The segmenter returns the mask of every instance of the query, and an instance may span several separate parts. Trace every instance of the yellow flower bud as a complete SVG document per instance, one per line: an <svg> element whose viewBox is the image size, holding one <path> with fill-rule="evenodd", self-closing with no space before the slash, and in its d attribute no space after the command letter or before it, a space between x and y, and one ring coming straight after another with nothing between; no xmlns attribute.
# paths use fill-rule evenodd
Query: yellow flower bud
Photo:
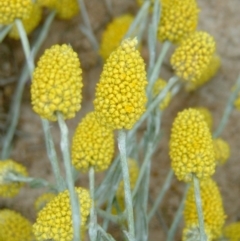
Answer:
<svg viewBox="0 0 240 241"><path fill-rule="evenodd" d="M32 5L32 0L0 0L0 24L7 25L12 23L16 19L20 19L22 20L29 17L30 13L32 9L33 3Z"/></svg>
<svg viewBox="0 0 240 241"><path fill-rule="evenodd" d="M29 16L26 18L24 18L22 22L25 30L27 34L31 33L38 25L41 19L42 15L42 9L39 4L33 4L33 7L31 11ZM16 39L19 39L20 37L18 31L18 30L15 24L14 24L10 32L9 33L9 37Z"/></svg>
<svg viewBox="0 0 240 241"><path fill-rule="evenodd" d="M62 241L62 240L67 241L72 241L73 239L72 214L70 202L69 191L65 190L52 199L38 214L36 222L33 226L33 231L37 241L47 240ZM89 215L92 201L88 190L76 186L75 191L78 197L80 205L81 223L81 228L82 236L85 229L86 222Z"/></svg>
<svg viewBox="0 0 240 241"><path fill-rule="evenodd" d="M194 109L190 108L181 112L180 111L174 121L171 132L170 145L170 155L172 163L171 164L174 171L178 179L187 182L192 181L193 174L197 176L200 179L210 177L214 173L215 169L215 158L212 139L210 131L206 123L202 114L198 111Z"/></svg>
<svg viewBox="0 0 240 241"><path fill-rule="evenodd" d="M203 107L194 107L194 109L195 109L201 113L203 115L204 119L206 122L208 126L210 131L212 130L213 121L211 113L207 108Z"/></svg>
<svg viewBox="0 0 240 241"><path fill-rule="evenodd" d="M0 210L0 240L3 241L31 241L33 240L32 227L31 223L24 217L20 214L12 210L7 209L4 209Z"/></svg>
<svg viewBox="0 0 240 241"><path fill-rule="evenodd" d="M81 107L81 101L82 97L81 92L82 86L82 71L80 67L80 62L77 55L70 46L65 44L63 45L55 45L45 51L43 55L38 62L38 63L33 75L33 79L31 87L31 98L34 111L42 117L51 121L57 121L56 113L57 111L62 113L65 119L69 119L74 117L77 111L79 111Z"/></svg>
<svg viewBox="0 0 240 241"><path fill-rule="evenodd" d="M159 24L158 33L158 37L161 42L168 40L174 43L179 43L186 37L191 33L193 33L196 29L198 21L198 16L199 10L197 6L196 0L166 0L162 5L161 18Z"/></svg>
<svg viewBox="0 0 240 241"><path fill-rule="evenodd" d="M96 118L95 113L91 112L80 122L77 128L73 137L72 146L72 163L75 168L80 171L84 172L88 171L91 166L94 167L95 171L102 171L108 168L112 160L114 152L114 137L112 129L107 128L104 126L100 125Z"/></svg>
<svg viewBox="0 0 240 241"><path fill-rule="evenodd" d="M25 177L28 175L25 167L18 163L12 160L8 159L9 160L0 160L0 196L5 197L12 197L18 194L21 188L24 184L25 183L19 182L15 182L8 180L8 175L12 173L16 175L24 176Z"/></svg>
<svg viewBox="0 0 240 241"><path fill-rule="evenodd" d="M189 91L193 91L197 89L203 85L205 84L212 79L217 72L219 68L221 63L220 58L218 55L214 54L211 59L210 62L205 71L203 71L202 75L194 82L187 82L186 85L186 90Z"/></svg>
<svg viewBox="0 0 240 241"><path fill-rule="evenodd" d="M107 60L100 78L100 82L97 84L96 95L94 102L95 111L98 119L102 124L115 129L131 129L138 120L145 110L145 105L147 100L145 91L146 83L147 85L145 66L144 62L138 50L136 50L137 38L124 40L118 48L111 54Z"/></svg>
<svg viewBox="0 0 240 241"><path fill-rule="evenodd" d="M167 84L168 83L164 80L160 78L155 82L155 83L153 87L153 96L155 97L164 89ZM168 107L170 101L172 96L171 92L169 91L166 95L164 99L162 101L159 106L160 110L163 110Z"/></svg>
<svg viewBox="0 0 240 241"><path fill-rule="evenodd" d="M225 240L232 241L239 241L240 239L240 222L236 222L234 223L233 223L227 226L223 229L223 237L227 239Z"/></svg>
<svg viewBox="0 0 240 241"><path fill-rule="evenodd" d="M215 51L215 42L212 36L211 37L208 33L199 31L192 34L181 42L181 44L176 49L171 58L171 64L177 76L188 82L196 82L203 74L207 69L212 59L212 57Z"/></svg>
<svg viewBox="0 0 240 241"><path fill-rule="evenodd" d="M102 35L102 39L99 52L101 56L104 60L105 61L109 56L119 45L124 36L127 32L133 20L133 16L129 14L126 14L121 16L117 17L111 22L107 25L106 29L103 33Z"/></svg>
<svg viewBox="0 0 240 241"><path fill-rule="evenodd" d="M217 184L211 178L204 180L200 181L200 187L202 207L204 220L204 226L210 230L213 239L217 239L221 235L226 216L223 207L221 195L218 188ZM194 188L193 183L188 191L185 204L184 215L186 226L194 224L198 224L198 216L196 208L195 197L194 192Z"/></svg>
<svg viewBox="0 0 240 241"><path fill-rule="evenodd" d="M51 201L56 195L57 194L51 193L45 193L41 195L35 200L34 205L36 212L38 212L43 208L45 207L47 203Z"/></svg>
<svg viewBox="0 0 240 241"><path fill-rule="evenodd" d="M223 164L229 159L230 153L230 148L227 142L220 138L218 138L213 140L213 143L215 155L215 159L218 164Z"/></svg>

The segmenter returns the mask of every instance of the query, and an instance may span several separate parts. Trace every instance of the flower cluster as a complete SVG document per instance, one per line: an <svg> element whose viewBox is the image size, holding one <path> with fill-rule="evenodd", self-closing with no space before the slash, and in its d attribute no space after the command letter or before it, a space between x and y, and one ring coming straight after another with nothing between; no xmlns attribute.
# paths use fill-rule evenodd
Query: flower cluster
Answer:
<svg viewBox="0 0 240 241"><path fill-rule="evenodd" d="M230 153L230 148L227 142L220 138L218 138L213 140L213 143L215 155L215 159L218 164L223 164L229 159Z"/></svg>
<svg viewBox="0 0 240 241"><path fill-rule="evenodd" d="M161 18L159 24L158 33L158 37L160 41L164 41L168 40L174 43L179 43L187 36L191 33L195 31L197 26L198 20L198 14L199 10L197 6L196 0L166 0L168 1L163 1L161 14Z"/></svg>
<svg viewBox="0 0 240 241"><path fill-rule="evenodd" d="M207 71L209 65L215 52L215 42L212 36L205 32L198 31L198 32L193 33L188 37L182 41L180 45L176 49L171 58L171 64L176 73L176 75L182 79L187 82L198 82L201 77L205 71Z"/></svg>
<svg viewBox="0 0 240 241"><path fill-rule="evenodd" d="M43 194L36 199L34 203L35 210L38 212L43 208L47 205L46 204L50 202L56 195L57 194L51 193L45 193Z"/></svg>
<svg viewBox="0 0 240 241"><path fill-rule="evenodd" d="M70 202L69 191L65 190L52 199L38 214L36 223L33 226L33 231L37 241L46 240L62 241L62 240L66 241L70 241L73 239L72 214ZM79 199L80 206L81 224L81 230L83 231L86 224L87 219L89 215L92 202L89 192L85 189L76 186L75 191Z"/></svg>
<svg viewBox="0 0 240 241"><path fill-rule="evenodd" d="M41 20L42 14L42 9L39 4L35 3L33 6L29 16L28 17L23 19L22 22L25 30L27 34L31 33L38 25ZM16 25L14 24L10 32L9 33L9 37L16 39L18 39L20 38Z"/></svg>
<svg viewBox="0 0 240 241"><path fill-rule="evenodd" d="M223 207L221 195L218 188L217 184L211 178L204 180L200 181L200 185L201 199L203 212L204 222L204 226L210 230L213 239L217 238L221 235L226 216ZM186 199L184 213L184 217L186 225L193 225L198 224L198 216L196 208L195 197L194 192L194 188L193 183L188 191Z"/></svg>
<svg viewBox="0 0 240 241"><path fill-rule="evenodd" d="M33 110L42 117L51 121L57 121L56 112L61 112L65 119L73 118L78 110L80 109L82 96L81 97L82 81L80 63L77 55L70 46L65 44L63 45L54 45L50 49L45 50L44 54L40 59L33 75L33 79L31 87L31 95Z"/></svg>
<svg viewBox="0 0 240 241"><path fill-rule="evenodd" d="M212 130L213 123L213 119L211 113L207 108L203 107L197 107L193 108L200 112L203 116L205 121L207 124L209 128L209 130Z"/></svg>
<svg viewBox="0 0 240 241"><path fill-rule="evenodd" d="M181 112L180 111L174 121L171 132L170 145L170 156L172 161L171 165L178 179L187 182L192 180L192 175L195 174L199 179L210 177L214 173L215 169L215 158L212 139L209 129L201 113L194 109L190 108Z"/></svg>
<svg viewBox="0 0 240 241"><path fill-rule="evenodd" d="M33 240L32 227L31 223L24 217L20 214L12 210L7 209L4 209L0 210L0 240L3 241L31 241Z"/></svg>
<svg viewBox="0 0 240 241"><path fill-rule="evenodd" d="M156 81L155 82L153 88L153 96L155 97L164 89L167 84L168 83L164 80L160 78ZM172 96L171 92L169 91L166 95L164 99L161 102L159 106L160 110L164 110L168 106Z"/></svg>
<svg viewBox="0 0 240 241"><path fill-rule="evenodd" d="M12 23L16 19L22 19L22 20L29 17L33 5L31 0L0 0L0 24L7 25Z"/></svg>
<svg viewBox="0 0 240 241"><path fill-rule="evenodd" d="M226 240L231 241L239 241L240 239L240 222L235 222L237 223L233 223L225 227L223 231L223 236Z"/></svg>
<svg viewBox="0 0 240 241"><path fill-rule="evenodd" d="M147 100L145 91L146 83L147 85L145 66L144 62L138 50L136 50L137 39L125 39L115 51L114 50L107 60L100 78L100 82L97 84L96 95L94 102L95 111L98 119L101 123L114 129L131 129L136 122L145 110L145 105Z"/></svg>
<svg viewBox="0 0 240 241"><path fill-rule="evenodd" d="M78 170L83 172L88 171L91 166L97 171L102 171L108 168L110 164L113 157L114 149L114 136L112 130L103 126L99 124L97 120L94 112L91 112L80 122L77 128L73 137L72 146L72 163L74 167Z"/></svg>
<svg viewBox="0 0 240 241"><path fill-rule="evenodd" d="M124 36L127 32L133 20L133 16L129 14L126 14L121 16L117 17L111 22L107 25L106 30L104 31L102 35L102 39L99 52L101 56L105 61L110 55L119 45Z"/></svg>
<svg viewBox="0 0 240 241"><path fill-rule="evenodd" d="M24 184L20 182L14 182L9 179L11 178L8 178L9 174L11 174L18 175L26 177L28 175L25 167L18 163L12 160L8 159L9 160L0 160L0 196L5 197L12 197L18 194L21 188Z"/></svg>

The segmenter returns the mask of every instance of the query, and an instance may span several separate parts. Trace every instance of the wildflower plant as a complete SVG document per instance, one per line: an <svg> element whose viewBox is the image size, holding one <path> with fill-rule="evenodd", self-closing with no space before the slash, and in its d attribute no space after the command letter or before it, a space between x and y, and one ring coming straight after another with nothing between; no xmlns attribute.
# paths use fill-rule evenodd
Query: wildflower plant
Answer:
<svg viewBox="0 0 240 241"><path fill-rule="evenodd" d="M237 239L229 236L232 231L223 227L226 216L223 207L221 195L216 184L211 178L215 170L216 161L223 163L228 158L229 153L219 138L238 99L240 88L240 76L227 103L218 127L213 133L211 114L204 108L189 108L179 112L173 123L170 138L170 151L171 167L164 182L157 192L157 197L151 202L150 184L153 155L158 148L162 137L166 133L162 129L162 116L176 94L182 90L182 84L189 91L195 90L202 86L215 75L220 65L220 58L216 53L216 44L211 34L197 30L199 8L195 0L178 1L170 0L138 1L140 8L136 16L126 14L112 21L104 32L100 47L94 35L85 5L83 0L62 0L17 1L7 0L0 3L0 38L1 42L8 34L21 39L26 61L17 85L9 115L10 123L4 138L0 164L0 194L5 197L11 197L17 194L25 182L32 188L47 188L46 192L35 201L37 217L33 226L33 238L31 225L13 211L0 210L0 240L37 240L76 241L83 240L87 230L90 241L106 240L115 241L109 232L109 223L114 222L120 224L125 239L131 241L149 241L149 225L154 215L158 213L161 204L175 174L178 180L186 183L184 194L171 224L166 232L167 241L173 241L183 213L186 224L183 233L183 240L205 241L220 238ZM44 40L55 17L67 20L77 15L80 10L83 21L79 29L88 39L95 52L101 54L104 61L103 68L96 87L95 98L93 102L94 110L90 112L79 122L70 145L68 128L65 120L74 118L81 107L82 95L82 71L78 53L68 44L55 44L41 54L35 68L34 59ZM54 181L50 183L44 179L28 176L26 168L10 160L12 142L18 121L21 99L24 87L30 76L31 82L31 99L33 110L41 119L47 153L54 176ZM177 44L170 59L174 74L169 80L163 81L162 65L172 44ZM49 8L48 17L42 20L44 26L35 32L37 41L30 44L27 34L34 30L40 20L42 10L39 6ZM50 122L58 122L61 137L59 143L62 159L55 148ZM77 179L81 172L89 172L89 190L78 186ZM149 62L145 62L139 51L138 44L143 44L146 39ZM99 171L105 172L99 185L95 185L95 174ZM118 132L117 142L119 151L114 153L114 131ZM64 176L60 167L61 159L63 160ZM160 53L158 40L162 43ZM29 19L33 20L29 26ZM13 229L16 235L12 234Z"/></svg>

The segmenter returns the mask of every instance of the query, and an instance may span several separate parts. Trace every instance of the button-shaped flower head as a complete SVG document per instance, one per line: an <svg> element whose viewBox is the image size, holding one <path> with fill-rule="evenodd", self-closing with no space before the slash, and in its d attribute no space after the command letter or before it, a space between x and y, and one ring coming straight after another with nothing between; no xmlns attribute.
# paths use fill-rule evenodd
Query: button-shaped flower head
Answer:
<svg viewBox="0 0 240 241"><path fill-rule="evenodd" d="M240 222L235 222L237 223L233 223L227 226L223 229L223 236L226 240L231 241L239 241L240 239Z"/></svg>
<svg viewBox="0 0 240 241"><path fill-rule="evenodd" d="M166 81L160 78L155 82L155 83L153 87L153 96L155 97L166 87L167 83ZM161 102L159 106L160 110L163 110L168 107L170 101L172 96L171 92L169 91L166 95L164 99Z"/></svg>
<svg viewBox="0 0 240 241"><path fill-rule="evenodd" d="M92 113L87 114L85 118L80 122L77 128L73 137L72 146L72 163L75 168L80 171L84 172L88 171L91 166L94 167L95 171L102 171L108 168L110 164L113 157L114 151L114 137L112 129L110 129L100 124L97 120L94 112L90 112Z"/></svg>
<svg viewBox="0 0 240 241"><path fill-rule="evenodd" d="M204 226L210 230L213 239L217 239L221 235L226 216L223 207L221 195L218 188L217 184L211 178L204 180L200 181L200 189L202 206L204 221ZM184 213L184 217L186 225L198 224L198 216L196 208L195 197L194 192L194 188L193 183L188 191L186 199Z"/></svg>
<svg viewBox="0 0 240 241"><path fill-rule="evenodd" d="M32 0L0 0L0 24L5 25L11 24L16 19L24 19L28 17L29 17L32 7Z"/></svg>
<svg viewBox="0 0 240 241"><path fill-rule="evenodd" d="M22 22L25 30L27 34L31 33L38 25L41 19L42 15L42 9L39 4L35 3L33 6L29 16L28 17L23 19ZM10 32L9 33L9 37L16 39L19 39L20 37L18 31L18 30L15 24L14 24Z"/></svg>
<svg viewBox="0 0 240 241"><path fill-rule="evenodd" d="M199 31L191 34L191 35L182 41L180 45L176 49L171 58L171 65L175 71L176 75L185 81L196 82L202 75L207 69L212 59L212 57L215 51L215 42L212 36L211 37L208 33Z"/></svg>
<svg viewBox="0 0 240 241"><path fill-rule="evenodd" d="M206 69L205 69L200 77L194 82L186 82L186 86L185 87L188 92L193 91L199 88L208 82L214 77L218 70L220 66L221 62L220 63L220 58L218 55L214 54L212 57L210 62Z"/></svg>
<svg viewBox="0 0 240 241"><path fill-rule="evenodd" d="M65 241L73 241L73 232L71 210L69 192L70 191L66 190L60 193L47 204L38 214L36 222L33 226L33 231L37 241L48 240L60 241L64 240ZM83 232L88 217L89 215L92 201L88 190L79 187L75 187L75 191L78 197L80 205L81 223L81 229Z"/></svg>
<svg viewBox="0 0 240 241"><path fill-rule="evenodd" d="M178 113L178 114L174 121L171 132L170 145L170 155L172 163L171 164L174 171L178 179L187 182L192 180L193 175L195 175L200 179L210 177L214 173L215 169L215 158L212 139L210 131L206 123L202 114L198 111L194 109L190 108Z"/></svg>
<svg viewBox="0 0 240 241"><path fill-rule="evenodd" d="M119 45L124 36L127 32L133 20L133 16L129 14L127 14L117 17L111 22L107 25L106 29L103 33L102 35L102 39L99 52L101 56L105 61L109 56Z"/></svg>
<svg viewBox="0 0 240 241"><path fill-rule="evenodd" d="M168 0L163 2L162 9L161 18L159 22L158 35L159 40L163 42L164 41L168 40L174 43L179 43L187 36L195 31L197 26L198 20L198 14L199 10L197 6L196 0Z"/></svg>
<svg viewBox="0 0 240 241"><path fill-rule="evenodd" d="M0 196L5 197L12 197L18 194L21 188L24 184L25 183L19 182L11 181L11 176L9 175L17 175L26 177L28 175L25 167L18 163L12 160L8 159L9 160L0 160Z"/></svg>
<svg viewBox="0 0 240 241"><path fill-rule="evenodd" d="M146 83L147 85L145 66L144 62L138 50L136 50L137 38L132 39L125 39L117 49L111 54L107 60L100 78L100 82L97 84L96 95L94 102L95 111L98 119L101 123L114 129L131 129L138 120L145 110L145 105L147 100L145 91Z"/></svg>
<svg viewBox="0 0 240 241"><path fill-rule="evenodd" d="M47 205L46 204L50 202L56 195L57 194L51 193L45 193L41 195L35 200L34 205L34 207L36 211L37 212L38 212L43 208Z"/></svg>
<svg viewBox="0 0 240 241"><path fill-rule="evenodd" d="M211 113L207 108L203 107L196 107L193 109L195 109L201 113L203 115L204 119L206 122L208 126L210 131L212 130L213 121Z"/></svg>
<svg viewBox="0 0 240 241"><path fill-rule="evenodd" d="M230 148L227 142L220 138L218 138L213 140L213 143L215 155L215 159L218 164L223 164L229 159L230 155Z"/></svg>
<svg viewBox="0 0 240 241"><path fill-rule="evenodd" d="M40 59L34 72L31 90L31 95L33 110L43 118L53 121L57 120L56 112L61 112L65 119L73 118L81 106L81 101L82 97L81 92L82 86L82 77L81 75L82 71L80 67L80 62L77 55L70 46L63 44L65 45L55 45L45 51L43 55Z"/></svg>
<svg viewBox="0 0 240 241"><path fill-rule="evenodd" d="M33 240L32 227L31 223L24 217L20 214L12 210L7 209L4 209L0 210L0 240L3 241L31 241Z"/></svg>

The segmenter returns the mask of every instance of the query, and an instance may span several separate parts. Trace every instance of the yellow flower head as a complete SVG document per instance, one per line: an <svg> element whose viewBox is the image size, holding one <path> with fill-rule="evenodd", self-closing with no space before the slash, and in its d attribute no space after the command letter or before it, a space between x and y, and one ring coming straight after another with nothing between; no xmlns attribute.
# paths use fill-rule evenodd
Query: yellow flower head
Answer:
<svg viewBox="0 0 240 241"><path fill-rule="evenodd" d="M221 234L222 230L225 220L226 216L223 207L221 195L218 188L217 184L211 178L204 180L200 181L200 185L201 199L203 212L204 222L204 226L210 230L213 239L217 239ZM188 191L186 199L184 213L184 217L186 225L198 224L198 216L196 208L195 197L194 192L194 188L193 183Z"/></svg>
<svg viewBox="0 0 240 241"><path fill-rule="evenodd" d="M33 4L33 7L31 11L29 16L22 21L24 28L27 34L31 33L38 25L41 19L42 15L42 9L39 4L35 3L37 4ZM20 38L16 25L14 24L10 32L9 33L9 37L16 39L18 39Z"/></svg>
<svg viewBox="0 0 240 241"><path fill-rule="evenodd" d="M145 87L147 83L146 77L145 64L138 50L136 50L137 38L132 39L125 39L117 49L111 54L107 60L100 78L100 82L97 84L96 93L96 98L94 101L94 105L97 117L101 124L108 126L114 129L131 129L138 120L145 110L145 105L147 100L145 91Z"/></svg>
<svg viewBox="0 0 240 241"><path fill-rule="evenodd" d="M213 121L211 113L207 108L203 107L194 107L194 109L195 109L201 113L203 115L204 119L206 122L209 128L209 130L212 130Z"/></svg>
<svg viewBox="0 0 240 241"><path fill-rule="evenodd" d="M127 32L133 20L133 16L129 14L126 14L115 18L112 22L107 25L106 29L103 33L102 35L102 39L99 52L101 56L104 60L105 61L109 56L119 45L124 36Z"/></svg>
<svg viewBox="0 0 240 241"><path fill-rule="evenodd" d="M100 125L96 118L95 113L91 112L80 122L77 128L73 137L72 146L72 163L75 168L80 171L84 172L88 171L91 166L97 171L102 171L108 168L110 164L113 157L114 149L114 136L112 130L104 126Z"/></svg>
<svg viewBox="0 0 240 241"><path fill-rule="evenodd" d="M73 232L70 199L68 190L65 190L52 199L38 214L36 223L33 226L33 231L37 241L47 240L62 241L62 240L67 241L73 241ZM78 196L80 204L81 222L81 230L84 231L86 222L89 215L92 202L89 192L85 189L76 186L75 190Z"/></svg>
<svg viewBox="0 0 240 241"><path fill-rule="evenodd" d="M77 0L38 0L38 3L42 6L47 7L51 9L56 11L57 15L60 19L66 19L64 20L70 19L75 16L79 13L79 6Z"/></svg>
<svg viewBox="0 0 240 241"><path fill-rule="evenodd" d="M168 83L164 80L160 78L155 82L155 83L153 87L153 96L155 97L164 89L167 84ZM164 99L162 101L159 106L160 110L163 110L168 107L170 101L172 96L171 92L169 91L166 95Z"/></svg>
<svg viewBox="0 0 240 241"><path fill-rule="evenodd" d="M32 9L33 3L32 5L32 0L0 0L0 24L5 25L11 24L15 19L19 19L24 20L22 19L28 18Z"/></svg>
<svg viewBox="0 0 240 241"><path fill-rule="evenodd" d="M196 0L167 0L162 6L161 18L159 22L158 35L159 40L163 42L164 41L168 40L174 43L179 43L187 36L195 31L197 26L198 20L198 16L199 10L197 6Z"/></svg>
<svg viewBox="0 0 240 241"><path fill-rule="evenodd" d="M240 222L235 222L237 223L233 223L227 226L223 229L223 235L225 239L226 237L226 240L231 241L239 241L240 239Z"/></svg>
<svg viewBox="0 0 240 241"><path fill-rule="evenodd" d="M38 63L33 75L33 79L31 89L31 95L33 110L42 117L51 121L57 121L56 112L58 111L62 113L65 119L73 118L78 110L80 110L82 97L81 92L82 86L82 77L81 75L82 71L80 67L80 62L77 55L70 46L65 44L63 45L55 45L45 51L43 55L38 62Z"/></svg>
<svg viewBox="0 0 240 241"><path fill-rule="evenodd" d="M202 114L198 111L194 109L190 108L178 113L177 117L175 118L171 132L170 145L170 155L172 163L171 164L174 171L178 179L186 182L191 181L194 173L199 179L210 177L214 173L215 169L215 158L212 139L210 131L206 123Z"/></svg>
<svg viewBox="0 0 240 241"><path fill-rule="evenodd" d="M25 167L18 163L12 160L8 159L9 160L0 160L0 196L5 197L12 197L18 194L21 188L24 184L25 183L18 182L14 182L12 181L7 177L11 174L13 174L26 177L28 175Z"/></svg>
<svg viewBox="0 0 240 241"><path fill-rule="evenodd" d="M129 158L128 161L129 176L130 182L130 189L133 190L137 181L139 173L139 168L137 162L133 159ZM124 211L125 207L125 200L124 183L122 179L119 184L118 188L116 192L116 198L118 207L117 208L112 210L112 213L117 213L120 211Z"/></svg>
<svg viewBox="0 0 240 241"><path fill-rule="evenodd" d="M195 90L202 86L211 80L217 72L220 66L221 62L220 63L220 58L218 55L214 54L211 59L209 64L205 70L199 78L194 82L186 82L186 86L185 87L186 91L190 92Z"/></svg>
<svg viewBox="0 0 240 241"><path fill-rule="evenodd" d="M218 164L223 164L229 159L230 153L230 148L227 142L220 138L218 138L213 140L213 143L215 155L215 159Z"/></svg>
<svg viewBox="0 0 240 241"><path fill-rule="evenodd" d="M171 64L176 73L177 76L188 82L197 82L198 80L203 74L207 69L210 64L213 55L215 51L215 42L212 36L205 32L198 31L198 32L193 33L188 37L182 41L180 45L176 49L171 58Z"/></svg>
<svg viewBox="0 0 240 241"><path fill-rule="evenodd" d="M33 240L32 227L31 223L24 217L20 214L12 210L6 209L2 209L4 210L0 210L0 240L3 241L31 241Z"/></svg>
<svg viewBox="0 0 240 241"><path fill-rule="evenodd" d="M45 193L41 195L35 200L34 205L36 212L38 212L43 208L47 205L46 204L50 202L56 195L57 194L51 193Z"/></svg>
<svg viewBox="0 0 240 241"><path fill-rule="evenodd" d="M201 241L200 235L200 231L199 226L198 224L190 224L184 228L183 232L183 236L182 240L185 241ZM204 226L204 230L207 237L207 241L212 241L212 235L210 229L208 227Z"/></svg>

